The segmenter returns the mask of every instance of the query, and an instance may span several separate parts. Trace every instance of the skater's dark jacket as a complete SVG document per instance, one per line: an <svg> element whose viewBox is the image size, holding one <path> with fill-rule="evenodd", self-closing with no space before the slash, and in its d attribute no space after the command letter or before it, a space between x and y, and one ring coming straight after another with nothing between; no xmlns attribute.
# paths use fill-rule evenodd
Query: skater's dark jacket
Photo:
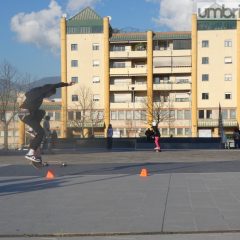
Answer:
<svg viewBox="0 0 240 240"><path fill-rule="evenodd" d="M155 137L160 137L161 135L159 130L157 126L153 126L154 136Z"/></svg>
<svg viewBox="0 0 240 240"><path fill-rule="evenodd" d="M44 98L50 94L52 95L56 93L56 89L59 88L67 86L70 84L61 82L60 83L54 84L47 84L40 87L36 87L25 93L26 98L25 100L20 107L20 108L24 109L28 109L30 111L34 111L40 108Z"/></svg>

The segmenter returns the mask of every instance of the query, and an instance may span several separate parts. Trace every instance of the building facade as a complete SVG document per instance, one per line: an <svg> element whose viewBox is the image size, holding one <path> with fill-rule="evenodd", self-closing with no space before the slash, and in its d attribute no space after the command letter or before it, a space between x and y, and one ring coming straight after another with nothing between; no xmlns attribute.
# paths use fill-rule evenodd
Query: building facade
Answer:
<svg viewBox="0 0 240 240"><path fill-rule="evenodd" d="M111 122L118 136L127 137L140 136L153 121L158 121L162 136L212 136L217 137L219 133L219 106L221 106L223 122L226 133L231 134L234 127L238 127L239 117L239 71L237 67L239 59L239 20L223 21L211 21L197 20L196 14L192 16L192 32L133 32L127 33L115 32L110 25L108 17L100 18L91 8L87 8L68 20L63 18L61 23L62 43L62 50L66 49L62 57L62 77L63 81L74 81L78 83L73 88L63 89L67 92L66 102L64 101L66 120L63 124L63 129L68 127L67 122L67 109L74 109L74 105L78 100L78 88L84 86L92 90L91 94L92 100L96 103L95 108L102 112L105 127ZM99 129L99 135L103 134L103 129Z"/></svg>
<svg viewBox="0 0 240 240"><path fill-rule="evenodd" d="M116 136L123 137L137 137L143 135L147 127L151 125L153 121L158 121L162 136L192 136L192 128L191 80L192 68L192 41L191 32L133 32L121 33L111 28L108 17L100 18L91 8L87 8L68 20L63 17L61 21L61 43L62 81L73 81L77 83L71 88L63 89L66 98L63 102L63 116L67 116L62 123L62 132L66 132L69 127L68 114L72 111L78 111L83 118L83 110L76 107L81 101L81 93L83 88L91 89L91 95L95 111L101 112L103 125L99 123L98 136L104 136L105 126L112 123Z"/></svg>

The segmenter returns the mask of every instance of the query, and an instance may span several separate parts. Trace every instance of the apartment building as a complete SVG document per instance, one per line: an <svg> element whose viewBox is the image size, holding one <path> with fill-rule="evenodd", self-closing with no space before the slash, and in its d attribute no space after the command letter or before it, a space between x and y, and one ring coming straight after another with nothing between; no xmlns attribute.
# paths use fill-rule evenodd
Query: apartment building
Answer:
<svg viewBox="0 0 240 240"><path fill-rule="evenodd" d="M192 112L193 136L219 136L219 106L221 110L224 128L227 135L231 135L234 128L238 126L240 114L239 89L240 74L239 69L240 49L239 20L198 20L196 15L192 15Z"/></svg>
<svg viewBox="0 0 240 240"><path fill-rule="evenodd" d="M62 121L62 133L65 137L70 128L69 112L76 112L70 116L81 119L88 114L80 108L83 89L91 89L89 95L94 103L94 113L100 117L95 125L95 136L104 136L105 126L112 123L115 136L124 137L137 137L143 135L147 127L151 125L152 121L158 121L162 136L191 136L192 132L192 100L191 84L192 80L192 41L191 32L129 32L125 33L114 30L110 24L108 17L102 18L90 8L86 8L70 19L62 17L61 22L61 73L63 82L73 81L77 83L72 88L62 88ZM85 125L86 132L90 132L92 121Z"/></svg>

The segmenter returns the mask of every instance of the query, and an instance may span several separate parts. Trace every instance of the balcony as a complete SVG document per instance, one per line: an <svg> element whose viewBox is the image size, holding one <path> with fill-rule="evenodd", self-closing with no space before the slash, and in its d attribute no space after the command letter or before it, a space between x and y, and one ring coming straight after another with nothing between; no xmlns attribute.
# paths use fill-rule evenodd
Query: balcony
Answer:
<svg viewBox="0 0 240 240"><path fill-rule="evenodd" d="M140 102L134 102L136 103L130 102L121 102L115 103L111 102L110 105L110 109L141 109L147 106L144 106L144 103Z"/></svg>
<svg viewBox="0 0 240 240"><path fill-rule="evenodd" d="M219 125L219 120L217 119L198 119L198 127L218 127ZM237 120L233 119L224 119L223 122L223 126L226 127L237 127L238 125Z"/></svg>
<svg viewBox="0 0 240 240"><path fill-rule="evenodd" d="M190 74L191 72L191 66L176 67L172 67L168 66L166 67L161 67L153 68L153 73L156 74L166 74L179 73L183 73Z"/></svg>
<svg viewBox="0 0 240 240"><path fill-rule="evenodd" d="M187 56L191 56L191 50L187 49L189 50L174 50L168 49L166 50L155 50L153 51L153 55L154 57L158 57L162 56L165 57L169 57L173 56L171 57Z"/></svg>
<svg viewBox="0 0 240 240"><path fill-rule="evenodd" d="M147 51L145 50L143 51L110 51L110 59L118 59L135 58L146 58L147 56Z"/></svg>
<svg viewBox="0 0 240 240"><path fill-rule="evenodd" d="M147 68L145 67L136 67L134 68L110 68L110 75L113 76L136 76L140 75L141 76L146 76L147 72Z"/></svg>
<svg viewBox="0 0 240 240"><path fill-rule="evenodd" d="M167 91L176 90L189 90L190 92L191 88L191 83L173 83L169 82L171 83L166 83L154 84L153 87L154 90L169 90Z"/></svg>

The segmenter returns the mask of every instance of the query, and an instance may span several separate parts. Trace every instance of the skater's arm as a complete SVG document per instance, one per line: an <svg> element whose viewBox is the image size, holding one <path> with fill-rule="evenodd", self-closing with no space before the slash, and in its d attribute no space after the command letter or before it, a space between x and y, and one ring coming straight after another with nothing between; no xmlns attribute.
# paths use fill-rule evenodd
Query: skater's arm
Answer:
<svg viewBox="0 0 240 240"><path fill-rule="evenodd" d="M53 84L47 84L41 87L41 89L39 93L41 96L46 97L44 96L50 92L52 92L52 94L55 94L56 93L56 89L59 88L64 87L71 86L75 83L71 82L69 83L59 82L61 83Z"/></svg>
<svg viewBox="0 0 240 240"><path fill-rule="evenodd" d="M64 87L71 86L75 83L71 82L69 83L59 82L61 83L53 84L53 88L59 88Z"/></svg>

